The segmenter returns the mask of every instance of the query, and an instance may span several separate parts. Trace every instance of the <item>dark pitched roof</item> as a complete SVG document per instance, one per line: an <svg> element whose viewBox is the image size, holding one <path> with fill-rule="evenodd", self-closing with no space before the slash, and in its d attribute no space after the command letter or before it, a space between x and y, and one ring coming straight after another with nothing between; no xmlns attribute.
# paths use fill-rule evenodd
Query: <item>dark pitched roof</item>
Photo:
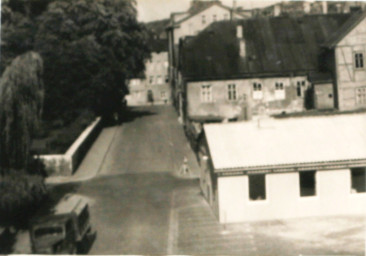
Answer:
<svg viewBox="0 0 366 256"><path fill-rule="evenodd" d="M146 23L146 27L152 32L156 34L160 34L165 33L165 30L168 25L169 25L170 19L162 19L164 20L151 21L153 22Z"/></svg>
<svg viewBox="0 0 366 256"><path fill-rule="evenodd" d="M222 5L220 1L219 0L205 1L197 0L193 0L189 9L188 8L188 12L192 15L193 15L202 11L212 6L213 5L217 4Z"/></svg>
<svg viewBox="0 0 366 256"><path fill-rule="evenodd" d="M257 18L235 21L226 21L214 23L194 38L182 43L181 68L183 74L186 78L199 80L255 76L262 75L280 75L286 73L304 73L310 70L318 70L318 58L321 47L340 26L345 23L350 16L349 14L333 14L331 15L310 15L299 17L281 17ZM243 25L243 34L246 46L246 58L239 57L239 42L236 36L236 25Z"/></svg>
<svg viewBox="0 0 366 256"><path fill-rule="evenodd" d="M363 20L366 18L366 11L364 12L357 12L352 15L340 28L337 32L332 35L332 36L325 44L326 47L331 48L335 47L343 38Z"/></svg>
<svg viewBox="0 0 366 256"><path fill-rule="evenodd" d="M160 20L147 23L146 22L146 26L149 31L149 37L148 44L152 52L157 52L168 51L168 40L165 31L167 25L169 24L170 20L168 19L163 19L165 20Z"/></svg>

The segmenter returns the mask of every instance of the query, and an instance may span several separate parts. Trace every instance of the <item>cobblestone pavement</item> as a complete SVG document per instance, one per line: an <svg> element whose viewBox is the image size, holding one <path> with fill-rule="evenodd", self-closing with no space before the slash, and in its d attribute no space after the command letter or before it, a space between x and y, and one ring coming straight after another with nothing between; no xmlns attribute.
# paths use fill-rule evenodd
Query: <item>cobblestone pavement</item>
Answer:
<svg viewBox="0 0 366 256"><path fill-rule="evenodd" d="M353 216L319 217L261 222L253 222L230 224L224 225L219 223L208 205L201 195L198 188L186 187L172 192L172 206L170 215L168 253L172 254L241 255L311 255L364 255L365 237L365 216Z"/></svg>

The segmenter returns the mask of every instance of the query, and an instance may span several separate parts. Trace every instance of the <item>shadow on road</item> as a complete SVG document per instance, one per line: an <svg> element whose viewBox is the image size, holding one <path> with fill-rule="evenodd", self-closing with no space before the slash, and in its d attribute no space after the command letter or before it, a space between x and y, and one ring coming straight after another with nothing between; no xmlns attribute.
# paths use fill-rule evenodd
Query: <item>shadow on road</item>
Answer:
<svg viewBox="0 0 366 256"><path fill-rule="evenodd" d="M131 107L121 114L122 115L118 117L118 120L112 119L114 118L106 119L104 121L105 124L104 127L110 127L123 124L124 123L126 123L131 122L138 118L144 117L145 116L149 116L156 115L157 113L150 110L143 110L145 109Z"/></svg>

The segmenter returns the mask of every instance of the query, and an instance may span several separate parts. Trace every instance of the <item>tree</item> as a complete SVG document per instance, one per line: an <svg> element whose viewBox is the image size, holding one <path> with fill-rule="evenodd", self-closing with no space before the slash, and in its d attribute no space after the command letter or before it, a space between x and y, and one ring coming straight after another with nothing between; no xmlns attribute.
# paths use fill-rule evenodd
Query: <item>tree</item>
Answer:
<svg viewBox="0 0 366 256"><path fill-rule="evenodd" d="M37 210L47 194L47 191L42 177L35 175L19 175L19 173L14 173L0 177L0 226L8 228L13 227L17 230L23 228L27 228L28 220Z"/></svg>
<svg viewBox="0 0 366 256"><path fill-rule="evenodd" d="M17 57L16 57L4 72L0 84L0 166L3 170L14 169L20 170L25 169L29 162L29 153L32 137L39 123L41 115L44 93L42 77L43 69L43 61L39 54L34 52L29 52Z"/></svg>
<svg viewBox="0 0 366 256"><path fill-rule="evenodd" d="M123 98L127 91L125 80L136 75L144 70L144 62L150 55L147 43L147 29L136 20L136 12L133 1L125 0L78 0L74 1L60 0L49 4L47 10L40 17L34 46L37 52L41 53L45 63L45 73L44 80L46 85L45 108L45 118L52 119L61 117L65 120L76 115L83 109L89 109L100 115L108 115L119 109Z"/></svg>

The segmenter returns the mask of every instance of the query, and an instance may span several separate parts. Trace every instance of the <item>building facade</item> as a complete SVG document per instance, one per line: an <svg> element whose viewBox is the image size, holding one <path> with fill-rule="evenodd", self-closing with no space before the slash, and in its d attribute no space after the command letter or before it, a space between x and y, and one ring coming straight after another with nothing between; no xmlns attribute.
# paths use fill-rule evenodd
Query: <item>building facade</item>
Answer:
<svg viewBox="0 0 366 256"><path fill-rule="evenodd" d="M146 69L144 74L144 78L134 78L129 81L129 94L126 98L128 105L133 106L139 105L156 104L171 104L171 90L169 82L168 73L168 52L153 52L150 60L147 61L145 65Z"/></svg>
<svg viewBox="0 0 366 256"><path fill-rule="evenodd" d="M188 122L200 120L202 122L214 120L219 121L240 119L244 103L254 116L265 114L269 115L304 111L315 107L321 109L333 109L338 106L336 97L344 97L345 93L341 89L337 90L338 72L335 63L339 63L339 56L335 56L325 45L332 39L332 35L337 34L341 27L352 21L354 16L347 14L334 14L330 15L307 15L299 17L283 17L255 18L231 22L221 22L213 24L194 38L188 38L180 44L179 85L182 93L180 105L181 109L180 113ZM358 61L363 64L363 52L358 52ZM360 70L359 78L362 82L362 76L364 69ZM347 87L357 85L352 81ZM356 109L357 105L352 105L351 109ZM363 16L357 13L357 17Z"/></svg>
<svg viewBox="0 0 366 256"><path fill-rule="evenodd" d="M177 70L179 54L179 41L186 37L199 35L198 34L203 30L209 26L210 24L224 20L241 19L249 17L249 13L243 10L235 11L231 8L223 5L220 1L216 0L210 1L196 0L192 0L189 10L184 12L172 13L169 26L167 26L167 30L169 45L169 77L173 91L173 97L177 104L177 99L179 96L179 90L176 86L178 82L178 74Z"/></svg>
<svg viewBox="0 0 366 256"><path fill-rule="evenodd" d="M365 131L366 115L343 115L328 117L298 118L274 120L262 120L262 122L241 122L225 124L204 124L204 136L201 142L201 170L200 183L202 191L213 211L221 223L229 223L247 221L256 221L317 216L356 214L364 214L366 207L365 201L366 197L366 157Z"/></svg>
<svg viewBox="0 0 366 256"><path fill-rule="evenodd" d="M366 68L365 64L366 44L366 12L360 15L353 16L331 39L327 44L327 46L335 57L335 66L334 73L337 92L337 107L341 110L350 110L366 108Z"/></svg>
<svg viewBox="0 0 366 256"><path fill-rule="evenodd" d="M168 44L167 35L165 29L169 21L168 19L151 22L146 24L149 32L149 40L148 44L152 51L150 59L145 62L145 72L138 77L131 78L128 83L129 91L129 95L126 96L127 104L131 106L153 104L171 104L172 99L171 94L171 88L169 83L168 70Z"/></svg>

